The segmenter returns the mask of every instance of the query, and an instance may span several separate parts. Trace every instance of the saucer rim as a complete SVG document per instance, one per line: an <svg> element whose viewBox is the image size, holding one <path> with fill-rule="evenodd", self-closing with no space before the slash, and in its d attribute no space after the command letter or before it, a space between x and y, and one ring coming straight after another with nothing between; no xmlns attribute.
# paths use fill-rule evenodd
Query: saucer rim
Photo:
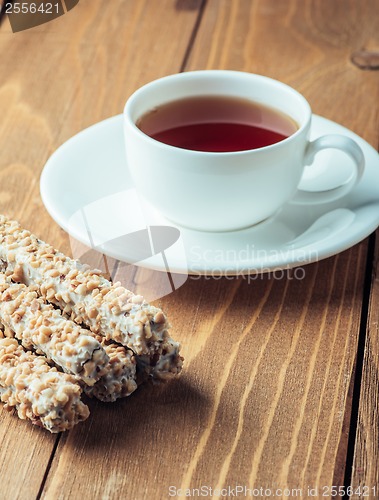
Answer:
<svg viewBox="0 0 379 500"><path fill-rule="evenodd" d="M266 261L262 262L250 260L241 266L240 262L231 269L220 265L216 268L214 263L205 263L198 265L187 261L186 266L170 265L170 269L172 273L212 276L225 276L254 275L299 267L323 260L348 249L360 242L376 230L379 224L379 214L376 220L372 219L369 224L361 225L359 230L355 230L353 236L337 242L332 241L317 248L317 258L307 260L285 259L277 259L271 263ZM96 123L72 136L53 152L47 161L43 169L40 180L40 190L42 201L46 209L55 222L71 236L79 240L79 236L74 234L64 215L60 212L58 206L49 194L48 184L54 171L55 159L65 151L74 142L78 141L100 127L123 125L123 115L119 114ZM311 120L320 120L331 126L338 126L339 130L345 130L363 146L364 152L367 148L378 155L375 149L361 137L345 127L324 117L313 114ZM159 271L165 270L161 266L145 262L137 265L142 267ZM170 225L188 233L198 233L198 231L184 228L167 220ZM126 263L126 257L106 251L105 254ZM204 231L209 236L224 234L229 232L220 232ZM295 256L304 250L307 246L296 248L293 254ZM252 229L250 228L232 231L237 234ZM298 204L300 210L302 205Z"/></svg>

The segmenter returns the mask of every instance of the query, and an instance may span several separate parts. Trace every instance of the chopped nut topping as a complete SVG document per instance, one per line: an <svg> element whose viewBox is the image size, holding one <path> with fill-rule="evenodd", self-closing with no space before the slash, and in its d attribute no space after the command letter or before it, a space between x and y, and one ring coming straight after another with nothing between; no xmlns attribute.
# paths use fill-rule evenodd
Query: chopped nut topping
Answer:
<svg viewBox="0 0 379 500"><path fill-rule="evenodd" d="M60 372L48 365L45 358L26 351L21 347L15 339L0 339L0 391L1 399L5 404L5 409L10 410L16 407L19 418L31 420L35 424L41 426L53 433L69 430L78 423L86 419L89 415L88 407L80 400L81 388L72 376Z"/></svg>

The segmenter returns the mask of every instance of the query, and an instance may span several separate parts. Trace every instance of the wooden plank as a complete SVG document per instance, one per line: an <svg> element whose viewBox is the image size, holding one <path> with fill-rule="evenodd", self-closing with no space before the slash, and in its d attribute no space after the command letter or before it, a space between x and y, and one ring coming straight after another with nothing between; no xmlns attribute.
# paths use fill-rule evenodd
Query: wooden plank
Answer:
<svg viewBox="0 0 379 500"><path fill-rule="evenodd" d="M354 493L351 498L358 498L361 491L361 497L365 490L370 498L378 497L379 477L379 450L378 446L379 440L379 348L379 249L378 242L379 232L377 232L373 272L372 277L372 286L367 325L362 374L357 430L351 483ZM372 488L377 488L375 496Z"/></svg>
<svg viewBox="0 0 379 500"><path fill-rule="evenodd" d="M163 387L142 387L131 398L109 407L96 403L87 427L80 426L61 441L46 486L46 498L59 498L60 492L98 498L168 498L169 491L204 486L214 487L240 484L252 487L303 487L330 483L337 459L336 455L346 406L346 396L354 361L363 278L359 272L365 259L367 245L363 244L339 256L305 268L296 280L292 272L259 277L249 283L247 279L220 280L192 278L174 294L160 301L175 326L175 335L183 341L183 353L186 359L185 370L180 379ZM347 266L356 272L345 273Z"/></svg>
<svg viewBox="0 0 379 500"><path fill-rule="evenodd" d="M378 74L373 72L362 72L349 61L354 52L363 48L376 50L379 46L379 21L376 13L379 5L377 1L364 1L306 2L288 1L222 2L209 0L186 70L206 68L243 70L267 75L281 80L295 87L306 96L315 112L338 122L357 132L374 146L378 148L378 112L376 104L379 96ZM311 452L304 440L303 447L313 459L313 468L320 470L316 476L309 475L309 483L318 487L328 484L343 484L343 477L348 435L346 428L350 419L350 407L351 395L346 384L338 397L346 400L344 423L338 430L338 441L334 435L335 457L330 464L325 459L325 453ZM257 485L261 484L266 476L267 484L277 483L280 477L272 463L282 455L282 465L274 462L278 468L289 473L286 484L297 484L296 476L304 465L301 461L289 468L287 452L276 448L275 441L271 444L273 452L260 462L255 460L257 472L250 474L250 480L255 479ZM349 348L349 369L344 376L350 380L352 373L355 344L353 349ZM187 485L196 482L196 472L193 479L187 476ZM350 106L352 96L359 105ZM328 412L328 406L321 405L322 412ZM358 273L364 273L363 261ZM358 331L353 329L350 333L357 337ZM357 32L357 26L366 27ZM306 478L303 471L301 477ZM329 449L331 458L333 452Z"/></svg>
<svg viewBox="0 0 379 500"><path fill-rule="evenodd" d="M379 119L376 104L379 100L378 72L362 71L350 62L353 52L365 48L379 49L379 37L378 0L323 0L302 2L298 0L238 0L231 2L227 0L209 0L186 69L228 69L241 70L261 74L281 80L299 90L310 102L313 112L340 123L353 130L377 148L379 144Z"/></svg>
<svg viewBox="0 0 379 500"><path fill-rule="evenodd" d="M24 224L62 250L69 250L68 239L47 216L39 195L39 175L47 159L56 148L75 133L100 120L122 112L126 99L137 87L150 80L179 71L197 16L199 2L176 2L172 0L158 2L113 0L105 3L98 0L82 0L72 11L54 21L26 31L12 34L8 21L3 23L0 44L1 53L0 122L1 151L0 166L0 211L20 220ZM25 46L28 54L25 58Z"/></svg>
<svg viewBox="0 0 379 500"><path fill-rule="evenodd" d="M378 144L378 114L377 105L379 93L378 74L373 72L363 72L351 63L351 55L362 48L376 50L379 46L379 21L376 13L379 6L377 0L360 2L355 1L313 2L282 1L226 2L209 0L200 29L193 47L186 70L206 68L243 70L267 75L281 80L295 87L306 96L315 112L338 122L357 132L377 148ZM328 484L343 484L344 465L346 457L348 435L346 431L350 418L350 407L351 395L346 384L338 397L346 399L344 422L338 430L339 440L332 463L325 462L325 452L318 456L321 462L317 465L317 453L312 455L315 468L319 467L319 474L312 479L326 482L312 483L317 487ZM277 469L273 465L273 460L282 455L282 471L292 472L283 449L281 454L273 442L272 455L268 454L266 461L255 462L258 472L250 475L251 480L255 477L257 486L271 474L271 484L278 481ZM292 470L293 474L288 477L289 482L296 485L296 475L303 465L300 461ZM351 379L354 352L349 346L349 369L344 376ZM193 479L187 476L187 485L196 481L196 473ZM358 104L350 107L351 95ZM363 261L358 273L364 273ZM353 333L356 338L359 332L353 329ZM366 27L357 32L357 26ZM327 405L323 408L324 413L328 411ZM303 445L305 449L309 446L304 441Z"/></svg>
<svg viewBox="0 0 379 500"><path fill-rule="evenodd" d="M177 6L174 0L164 0L159 2L113 0L107 3L100 0L81 0L77 7L57 20L26 31L13 34L7 18L1 23L0 33L0 212L20 220L23 225L64 251L70 252L69 238L53 223L43 207L39 194L39 176L48 157L64 141L83 128L97 121L122 111L125 99L139 85L147 81L179 70L197 17L199 2L182 2ZM5 499L37 497L56 438L20 420L1 409L0 414L0 435L2 443L0 453L1 471L0 496Z"/></svg>
<svg viewBox="0 0 379 500"><path fill-rule="evenodd" d="M294 279L292 274L264 276L249 282L245 279L190 279L181 289L160 301L175 326L174 336L182 341L186 365L181 379L161 387L144 387L127 400L111 405L90 402L92 413L89 421L61 439L43 492L44 498L167 498L170 488L242 484L248 487L322 487L341 475L339 450L343 449L343 424L350 411L348 394L357 345L366 252L365 242L335 258L304 268L304 279ZM2 158L3 208L16 211L14 199L21 200L16 216L58 247L65 241L55 225L50 225L37 195L37 177L44 160L57 145L82 127L118 111L125 92L163 73L179 70L196 16L196 10L174 10L174 3L166 3L162 19L162 2L107 2L107 7L94 0L82 1L71 13L36 30L40 45L54 39L42 58L37 49L38 41L25 31L23 45L2 36L8 52L18 53L17 65L6 55L12 76L0 89L0 109L10 109L0 135L5 154ZM375 2L350 2L256 1L208 1L187 68L226 67L262 72L286 81L305 93L317 112L348 125L374 144L377 140L375 106L377 75L363 73L349 63L349 53L367 37L375 41ZM30 85L32 63L21 58L27 43L43 71L43 77L56 83L49 89ZM119 43L116 29L109 34L109 26L117 26L126 38L125 46ZM25 477L25 462L20 460L13 466L20 477ZM15 472L7 467L9 456L1 453L5 476ZM124 54L125 66L120 69L111 63ZM360 108L346 106L353 95ZM156 58L152 56L157 40L161 45ZM52 67L43 64L47 56L52 57ZM67 32L73 35L67 43ZM131 29L123 31L124 23Z"/></svg>
<svg viewBox="0 0 379 500"><path fill-rule="evenodd" d="M0 437L1 441L0 458L0 472L1 476L0 491L1 498L5 500L13 500L16 498L35 498L37 495L46 470L46 466L50 458L57 436L50 434L44 430L31 425L30 421L20 421L15 412L7 413L1 404L0 413Z"/></svg>

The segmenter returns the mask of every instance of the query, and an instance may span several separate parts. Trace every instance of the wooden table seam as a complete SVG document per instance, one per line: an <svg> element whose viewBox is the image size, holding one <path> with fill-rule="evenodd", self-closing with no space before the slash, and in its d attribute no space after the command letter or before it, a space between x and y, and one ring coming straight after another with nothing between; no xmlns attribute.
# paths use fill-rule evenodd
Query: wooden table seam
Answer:
<svg viewBox="0 0 379 500"><path fill-rule="evenodd" d="M370 294L373 282L374 274L374 257L376 242L376 236L374 232L369 238L367 254L363 294L359 333L354 371L352 375L353 379L353 391L349 429L345 470L344 483L345 488L351 486L352 482L352 471L356 447L357 424L358 420L360 398L362 389L361 384L363 372L363 362L364 358L368 324L368 317L370 301ZM346 493L345 498L349 498Z"/></svg>

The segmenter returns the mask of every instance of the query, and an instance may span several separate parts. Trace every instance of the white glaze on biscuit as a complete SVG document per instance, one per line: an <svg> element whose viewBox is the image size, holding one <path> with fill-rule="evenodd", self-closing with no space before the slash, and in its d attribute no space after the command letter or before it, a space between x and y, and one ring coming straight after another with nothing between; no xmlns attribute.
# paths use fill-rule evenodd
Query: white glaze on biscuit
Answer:
<svg viewBox="0 0 379 500"><path fill-rule="evenodd" d="M37 288L29 287L23 284L14 284L4 274L0 272L0 320L27 349L35 349L37 353L42 353L64 371L74 375L85 384L92 386L104 374L109 358L99 341L92 335L88 335L86 330L80 327L75 323L63 317L60 310L54 309L51 304L46 304L42 298L38 297Z"/></svg>
<svg viewBox="0 0 379 500"><path fill-rule="evenodd" d="M42 296L48 301L56 305L76 323L85 325L95 333L103 336L108 340L113 340L133 350L136 355L137 362L144 371L155 378L165 379L178 374L181 370L183 360L179 353L180 347L168 334L169 324L162 310L147 303L141 296L135 295L118 283L111 283L100 272L69 258L24 229L15 221L8 220L5 216L0 216L0 256L8 272L12 272L12 279L27 284L38 285Z"/></svg>
<svg viewBox="0 0 379 500"><path fill-rule="evenodd" d="M30 420L36 425L43 427L53 433L69 430L78 423L86 419L89 415L88 407L80 400L82 390L73 376L59 372L54 368L50 367L43 356L39 356L27 351L14 339L6 338L0 340L0 397L6 409L15 407L20 418Z"/></svg>

